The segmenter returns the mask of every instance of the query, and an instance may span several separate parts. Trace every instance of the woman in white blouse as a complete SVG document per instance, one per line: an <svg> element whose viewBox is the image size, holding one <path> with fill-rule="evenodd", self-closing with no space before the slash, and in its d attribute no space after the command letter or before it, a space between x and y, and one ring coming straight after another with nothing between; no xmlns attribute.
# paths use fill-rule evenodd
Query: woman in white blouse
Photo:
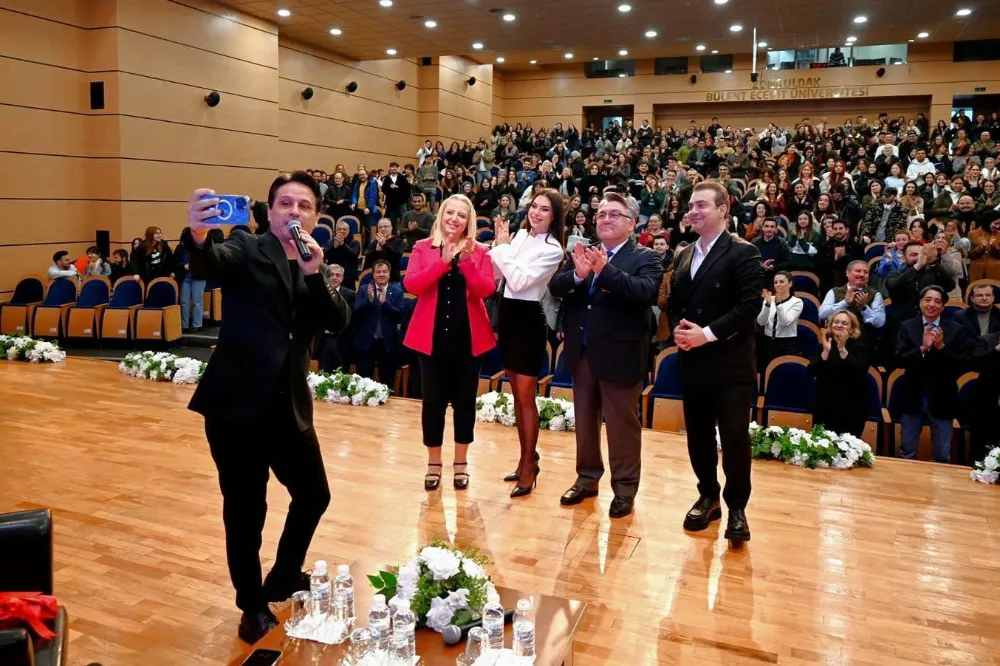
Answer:
<svg viewBox="0 0 1000 666"><path fill-rule="evenodd" d="M792 294L793 276L785 271L780 271L774 275L774 292L764 289L762 309L757 318L757 324L763 327L763 343L758 355L761 372L765 371L771 360L784 355L795 355L797 350L797 327L799 318L803 310L803 301Z"/></svg>
<svg viewBox="0 0 1000 666"><path fill-rule="evenodd" d="M524 228L511 237L508 224L502 220L496 223L494 244L490 254L497 277L502 277L502 297L499 308L498 342L507 377L512 389L520 447L518 470L504 479L519 482L511 493L511 498L529 495L536 484L539 470L537 448L539 417L535 400L537 382L545 352L546 326L542 305L549 281L565 257L561 242L564 221L563 198L554 189L544 189L534 194L528 206Z"/></svg>

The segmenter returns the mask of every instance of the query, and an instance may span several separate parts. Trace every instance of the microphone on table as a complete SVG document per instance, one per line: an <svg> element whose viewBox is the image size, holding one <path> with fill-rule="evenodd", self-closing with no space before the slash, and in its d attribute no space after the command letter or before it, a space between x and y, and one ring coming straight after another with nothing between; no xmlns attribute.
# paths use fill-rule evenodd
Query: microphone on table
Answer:
<svg viewBox="0 0 1000 666"><path fill-rule="evenodd" d="M288 228L295 243L298 253L303 260L309 262L312 258L312 253L309 247L302 239L300 222L296 219L293 219L288 222Z"/></svg>
<svg viewBox="0 0 1000 666"><path fill-rule="evenodd" d="M442 632L442 636L443 640L446 645L454 645L463 641L467 638L469 631L473 628L482 626L482 618L462 625L449 625L444 628ZM504 618L505 624L512 620L514 613L514 609L507 609L504 614Z"/></svg>

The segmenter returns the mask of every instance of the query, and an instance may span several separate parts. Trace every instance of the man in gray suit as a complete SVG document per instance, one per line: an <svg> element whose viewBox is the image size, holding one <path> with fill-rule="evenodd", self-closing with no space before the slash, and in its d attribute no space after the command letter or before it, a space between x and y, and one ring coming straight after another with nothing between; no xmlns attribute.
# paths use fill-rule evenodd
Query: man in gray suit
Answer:
<svg viewBox="0 0 1000 666"><path fill-rule="evenodd" d="M597 495L599 481L604 472L600 433L602 414L606 424L614 498L609 511L611 517L622 517L631 513L639 482L641 465L641 425L636 415L638 399L646 372L650 334L650 308L656 302L663 271L660 257L653 250L640 246L632 238L637 216L637 209L618 193L607 192L595 217L600 244L590 248L578 243L566 268L552 278L549 288L553 296L562 298L565 318L565 363L573 378L577 450L577 481L561 498L561 505L574 505Z"/></svg>

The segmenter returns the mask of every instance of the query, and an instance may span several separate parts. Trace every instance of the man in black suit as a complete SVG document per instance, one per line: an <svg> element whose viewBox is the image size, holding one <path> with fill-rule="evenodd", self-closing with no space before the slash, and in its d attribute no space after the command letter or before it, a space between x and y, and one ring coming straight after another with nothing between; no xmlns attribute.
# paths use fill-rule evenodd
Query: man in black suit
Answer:
<svg viewBox="0 0 1000 666"><path fill-rule="evenodd" d="M218 202L212 190L196 189L188 205L189 231L181 238L191 255L192 273L221 281L226 316L219 333L219 341L188 408L204 415L207 439L219 474L229 570L236 593L236 605L243 611L238 634L251 645L278 624L267 602L284 600L297 590L308 589L310 580L301 570L313 534L331 498L313 422L313 408L307 376L312 343L319 328L340 332L350 320L350 306L330 284L321 249L312 237L321 198L319 185L304 172L280 175L271 186L268 196L270 230L259 237L237 231L225 243L215 243L209 235ZM267 482L271 470L292 496L274 566L263 583L259 553L266 514ZM313 255L307 262L299 255L288 224L292 219L301 222L301 236Z"/></svg>
<svg viewBox="0 0 1000 666"><path fill-rule="evenodd" d="M354 323L353 319L346 328L336 333L325 329L319 330L317 357L321 370L328 372L333 372L339 369L346 371L352 362L353 356ZM329 282L347 303L353 307L357 292L343 285L344 268L338 264L329 264Z"/></svg>
<svg viewBox="0 0 1000 666"><path fill-rule="evenodd" d="M561 498L561 505L574 505L598 494L599 481L604 472L600 432L602 416L606 425L614 498L608 515L621 518L631 513L640 478L641 462L641 425L637 417L637 404L646 370L650 336L648 324L662 278L662 261L655 252L639 245L632 238L637 216L637 209L620 194L610 191L605 193L595 217L600 245L585 248L583 243L577 244L565 269L553 276L548 287L553 296L563 299L565 363L573 378L577 452L577 480Z"/></svg>
<svg viewBox="0 0 1000 666"><path fill-rule="evenodd" d="M941 317L948 298L946 290L933 284L923 289L920 295L920 316L904 321L899 328L896 351L897 360L905 372L901 404L902 440L900 448L901 457L910 459L915 458L920 432L926 419L930 421L933 457L936 462L949 462L953 420L957 414L957 380L965 370L966 363L969 359L973 341L965 325Z"/></svg>
<svg viewBox="0 0 1000 666"><path fill-rule="evenodd" d="M757 375L755 345L755 319L761 308L764 276L760 253L755 246L726 231L729 218L729 195L720 184L709 180L694 187L686 218L701 238L677 254L667 307L669 320L675 327L673 333L678 348L689 456L698 481L699 498L683 520L686 531L702 531L721 516L716 427L720 435L726 484L723 494L730 512L725 537L734 543L751 539L745 509L751 490L750 467L749 408Z"/></svg>
<svg viewBox="0 0 1000 666"><path fill-rule="evenodd" d="M399 284L390 282L390 263L382 258L374 262L372 274L373 280L359 288L354 304L355 348L358 352L358 375L373 379L375 368L379 373L379 381L394 388L401 339L399 328L405 313L405 300L403 291Z"/></svg>
<svg viewBox="0 0 1000 666"><path fill-rule="evenodd" d="M391 220L395 226L399 222L405 212L410 195L410 186L405 175L399 173L399 164L394 161L389 164L389 174L382 180L381 189L385 202L385 216Z"/></svg>
<svg viewBox="0 0 1000 666"><path fill-rule="evenodd" d="M971 306L962 311L957 320L968 327L974 340L971 370L978 372L979 376L972 387L968 405L963 406L968 410L972 460L981 460L991 448L998 445L998 433L996 425L1000 420L1000 310L994 304L994 290L991 284L981 284L973 289Z"/></svg>
<svg viewBox="0 0 1000 666"><path fill-rule="evenodd" d="M995 300L994 287L989 284L979 284L972 291L971 306L963 310L958 317L958 321L966 325L974 337L984 337L992 333L1000 332L1000 310L995 307Z"/></svg>

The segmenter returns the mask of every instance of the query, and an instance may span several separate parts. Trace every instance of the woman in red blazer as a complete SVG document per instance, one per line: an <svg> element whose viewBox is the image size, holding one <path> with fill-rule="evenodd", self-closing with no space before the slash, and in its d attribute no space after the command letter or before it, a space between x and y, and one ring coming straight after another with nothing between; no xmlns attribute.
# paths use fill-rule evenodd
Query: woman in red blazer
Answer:
<svg viewBox="0 0 1000 666"><path fill-rule="evenodd" d="M453 195L442 203L429 237L414 244L403 286L419 297L403 344L419 353L421 375L423 440L428 452L428 469L425 479L425 490L432 491L440 487L443 438L446 408L450 402L453 408L455 438L454 487L462 491L470 485L466 459L468 446L473 440L478 382L483 355L497 344L484 301L496 291L492 264L485 246L475 241L475 211L471 201L463 195Z"/></svg>

